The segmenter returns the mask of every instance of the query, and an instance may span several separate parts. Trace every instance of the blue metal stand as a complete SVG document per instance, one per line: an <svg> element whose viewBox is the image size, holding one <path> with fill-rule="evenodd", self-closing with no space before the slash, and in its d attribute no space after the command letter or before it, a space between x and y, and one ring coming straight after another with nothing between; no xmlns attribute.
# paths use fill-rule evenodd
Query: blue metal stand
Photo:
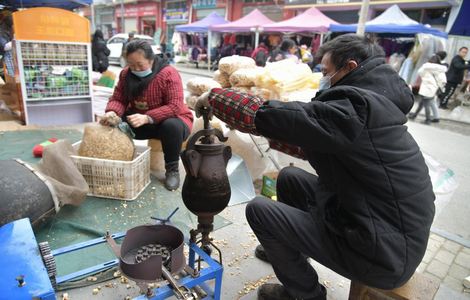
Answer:
<svg viewBox="0 0 470 300"><path fill-rule="evenodd" d="M29 219L25 218L4 225L0 227L0 264L2 267L0 274L0 299L12 299L19 300L28 299L55 300L55 293L40 254L39 248L30 223Z"/></svg>

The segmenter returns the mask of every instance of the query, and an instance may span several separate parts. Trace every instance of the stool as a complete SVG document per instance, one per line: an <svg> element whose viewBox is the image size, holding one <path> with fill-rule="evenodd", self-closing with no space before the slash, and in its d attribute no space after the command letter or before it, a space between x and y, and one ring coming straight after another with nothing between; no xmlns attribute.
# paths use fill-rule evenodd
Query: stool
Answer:
<svg viewBox="0 0 470 300"><path fill-rule="evenodd" d="M151 148L150 153L150 169L153 171L165 171L165 166L164 155L162 147L161 141L157 139L149 139L148 142L148 146ZM182 142L182 150L186 149L186 145L187 141Z"/></svg>
<svg viewBox="0 0 470 300"><path fill-rule="evenodd" d="M349 300L433 300L440 283L434 279L418 273L415 273L409 281L401 287L391 290L385 290L369 287L356 281L351 281L351 284L349 296Z"/></svg>

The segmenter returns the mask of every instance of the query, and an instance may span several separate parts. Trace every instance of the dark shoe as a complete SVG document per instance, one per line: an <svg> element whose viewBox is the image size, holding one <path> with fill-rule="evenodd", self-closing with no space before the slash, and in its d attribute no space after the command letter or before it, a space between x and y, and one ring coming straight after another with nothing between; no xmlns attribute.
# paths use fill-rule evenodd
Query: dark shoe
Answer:
<svg viewBox="0 0 470 300"><path fill-rule="evenodd" d="M431 124L431 120L429 119L425 119L427 120L423 121L424 124L429 125Z"/></svg>
<svg viewBox="0 0 470 300"><path fill-rule="evenodd" d="M258 245L255 249L255 256L259 259L266 262L270 263L270 262L267 257L266 253L263 246L262 245Z"/></svg>
<svg viewBox="0 0 470 300"><path fill-rule="evenodd" d="M438 119L432 119L431 122L435 123L439 123L441 121Z"/></svg>
<svg viewBox="0 0 470 300"><path fill-rule="evenodd" d="M171 191L177 190L180 184L179 166L179 162L170 162L172 163L167 163L165 166L166 171L165 174L165 188Z"/></svg>
<svg viewBox="0 0 470 300"><path fill-rule="evenodd" d="M445 110L449 109L448 108L447 104L442 104L438 107Z"/></svg>
<svg viewBox="0 0 470 300"><path fill-rule="evenodd" d="M295 300L295 298L290 295L284 287L283 285L279 284L278 284L267 283L262 285L258 288L257 297L258 300Z"/></svg>
<svg viewBox="0 0 470 300"><path fill-rule="evenodd" d="M417 114L413 113L410 113L408 116L409 119L414 120L416 118Z"/></svg>
<svg viewBox="0 0 470 300"><path fill-rule="evenodd" d="M258 300L294 300L297 298L292 297L287 291L282 284L275 284L267 283L262 285L258 288L257 297ZM304 299L307 300L326 300L326 294L327 296L326 288L322 285L320 285L321 291L320 295L312 298Z"/></svg>

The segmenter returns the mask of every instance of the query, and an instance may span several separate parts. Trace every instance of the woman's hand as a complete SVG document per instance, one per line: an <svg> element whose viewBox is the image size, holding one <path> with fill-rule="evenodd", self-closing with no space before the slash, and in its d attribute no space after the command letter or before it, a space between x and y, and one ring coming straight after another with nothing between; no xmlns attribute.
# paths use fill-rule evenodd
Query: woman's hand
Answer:
<svg viewBox="0 0 470 300"><path fill-rule="evenodd" d="M99 122L101 125L110 126L116 126L121 122L121 118L113 111L108 111L110 112L106 112L105 115L100 118Z"/></svg>
<svg viewBox="0 0 470 300"><path fill-rule="evenodd" d="M138 114L135 114L127 116L127 120L130 125L134 128L137 128L149 123L149 117L146 115L136 113Z"/></svg>

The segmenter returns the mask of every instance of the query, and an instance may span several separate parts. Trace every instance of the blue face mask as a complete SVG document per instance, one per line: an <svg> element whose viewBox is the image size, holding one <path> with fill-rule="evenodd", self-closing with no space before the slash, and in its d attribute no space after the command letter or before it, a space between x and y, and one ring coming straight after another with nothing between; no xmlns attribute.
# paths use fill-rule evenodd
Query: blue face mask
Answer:
<svg viewBox="0 0 470 300"><path fill-rule="evenodd" d="M151 68L148 69L143 71L131 71L133 74L141 78L143 78L148 76L153 73Z"/></svg>
<svg viewBox="0 0 470 300"><path fill-rule="evenodd" d="M328 89L331 87L331 81L332 77L334 77L339 71L338 69L338 71L334 73L334 74L330 76L331 75L325 75L320 79L319 86L319 91L323 90Z"/></svg>

